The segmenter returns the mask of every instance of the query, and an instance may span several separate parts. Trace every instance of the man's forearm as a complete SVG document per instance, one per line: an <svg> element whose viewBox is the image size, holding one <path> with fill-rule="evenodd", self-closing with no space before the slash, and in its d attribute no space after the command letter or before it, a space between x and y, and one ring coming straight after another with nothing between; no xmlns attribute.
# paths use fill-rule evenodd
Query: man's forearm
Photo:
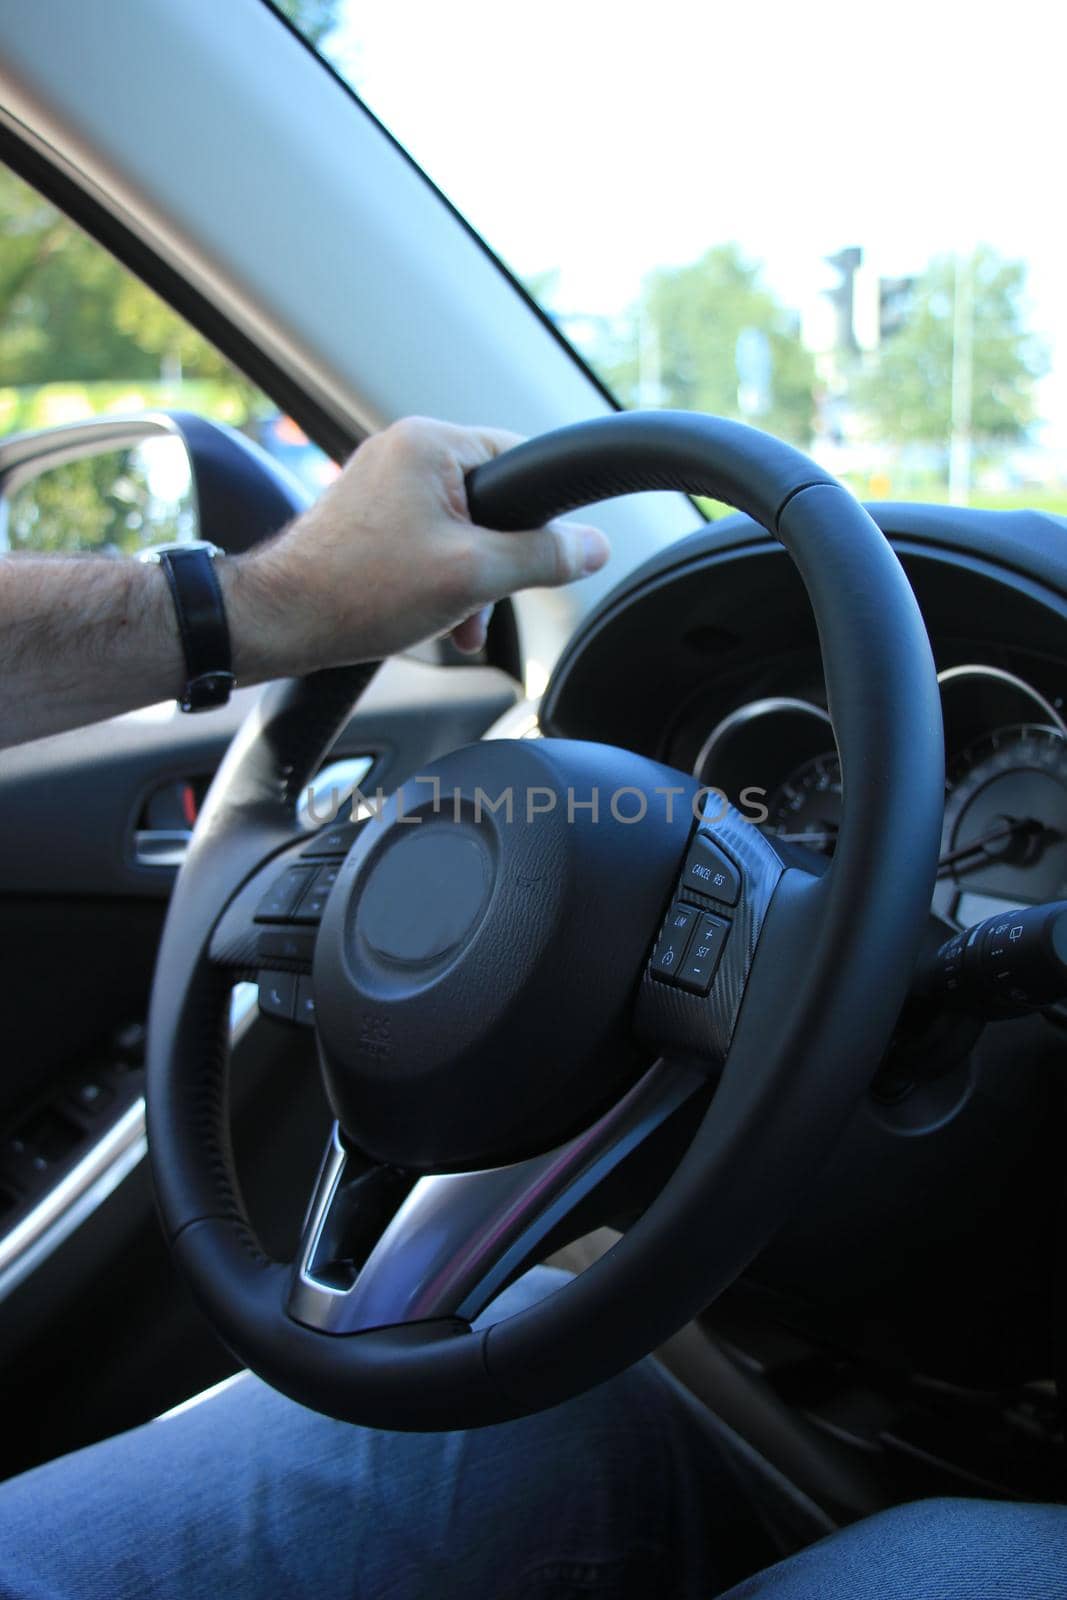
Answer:
<svg viewBox="0 0 1067 1600"><path fill-rule="evenodd" d="M320 500L275 538L242 555L219 559L215 565L228 621L234 674L239 685L390 655L423 639L450 632L460 650L474 651L483 646L490 603L527 586L564 584L601 568L610 553L603 534L580 523L556 523L520 534L500 533L471 524L464 476L516 442L513 435L408 418L366 441ZM179 696L187 682L184 655L166 573L158 564L102 557L0 556L0 748Z"/></svg>
<svg viewBox="0 0 1067 1600"><path fill-rule="evenodd" d="M0 747L9 746L179 696L184 686L186 671L169 584L160 565L125 559L11 556L0 560ZM228 615L237 681L251 684L282 670L306 670L312 663L297 659L293 649L280 648L281 618L272 614L269 585L242 560L223 560L217 567ZM284 654L294 657L290 667L278 659Z"/></svg>
<svg viewBox="0 0 1067 1600"><path fill-rule="evenodd" d="M159 566L100 557L42 558L11 556L0 561L0 745L14 744L174 696L182 688L183 658L165 573Z"/></svg>

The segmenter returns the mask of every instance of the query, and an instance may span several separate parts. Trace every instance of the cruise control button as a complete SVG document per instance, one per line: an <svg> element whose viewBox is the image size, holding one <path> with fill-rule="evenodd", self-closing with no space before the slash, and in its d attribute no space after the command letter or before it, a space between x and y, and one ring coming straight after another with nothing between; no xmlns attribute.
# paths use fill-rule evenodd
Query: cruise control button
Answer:
<svg viewBox="0 0 1067 1600"><path fill-rule="evenodd" d="M289 1021L293 1020L297 980L295 974L279 972L262 972L259 977L259 1009L264 1015Z"/></svg>
<svg viewBox="0 0 1067 1600"><path fill-rule="evenodd" d="M737 904L741 889L741 878L739 870L721 848L706 834L698 833L691 844L682 875L682 887L696 890L732 906Z"/></svg>
<svg viewBox="0 0 1067 1600"><path fill-rule="evenodd" d="M317 923L321 918L333 883L340 868L341 863L334 863L316 872L313 880L302 896L292 916L292 920L298 923Z"/></svg>
<svg viewBox="0 0 1067 1600"><path fill-rule="evenodd" d="M693 907L677 904L671 908L652 955L650 965L653 975L673 981L681 968L686 948L700 913Z"/></svg>
<svg viewBox="0 0 1067 1600"><path fill-rule="evenodd" d="M310 867L289 867L275 880L256 908L255 921L283 921L288 919L311 879L314 869Z"/></svg>
<svg viewBox="0 0 1067 1600"><path fill-rule="evenodd" d="M700 994L708 993L730 929L730 922L706 913L700 913L698 923L679 973L677 981L684 987Z"/></svg>

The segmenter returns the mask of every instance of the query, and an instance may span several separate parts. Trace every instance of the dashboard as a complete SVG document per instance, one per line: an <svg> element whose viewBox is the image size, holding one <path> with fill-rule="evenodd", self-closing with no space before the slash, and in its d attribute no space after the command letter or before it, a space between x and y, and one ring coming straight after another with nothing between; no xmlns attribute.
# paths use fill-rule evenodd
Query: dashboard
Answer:
<svg viewBox="0 0 1067 1600"><path fill-rule="evenodd" d="M813 855L831 858L845 797L814 627L802 584L783 550L748 518L734 517L685 539L648 564L594 616L558 670L542 710L542 728L551 733L627 745L691 773L770 836ZM937 663L945 729L946 791L941 860L932 911L954 927L966 927L996 912L1067 896L1067 521L1031 513L996 514L938 507L886 506L871 509L895 545L920 601Z"/></svg>

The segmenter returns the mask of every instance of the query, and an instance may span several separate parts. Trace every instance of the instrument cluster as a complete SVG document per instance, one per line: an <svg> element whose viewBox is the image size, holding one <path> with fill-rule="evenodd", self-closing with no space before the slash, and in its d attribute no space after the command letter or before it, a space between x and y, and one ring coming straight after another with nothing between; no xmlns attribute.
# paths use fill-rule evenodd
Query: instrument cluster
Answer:
<svg viewBox="0 0 1067 1600"><path fill-rule="evenodd" d="M1058 710L1036 688L1010 672L984 665L963 665L939 673L946 738L946 802L941 854L933 910L958 927L966 927L999 911L1067 897L1067 724ZM709 733L693 767L701 782L720 791L748 818L780 842L832 857L844 800L842 772L828 709L810 700L773 695L738 706Z"/></svg>

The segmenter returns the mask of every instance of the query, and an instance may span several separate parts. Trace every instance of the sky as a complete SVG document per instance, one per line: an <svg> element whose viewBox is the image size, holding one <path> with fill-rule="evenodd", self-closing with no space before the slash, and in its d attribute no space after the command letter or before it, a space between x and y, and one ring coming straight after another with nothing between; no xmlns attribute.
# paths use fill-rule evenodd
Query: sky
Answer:
<svg viewBox="0 0 1067 1600"><path fill-rule="evenodd" d="M1067 223L1064 216L1064 91L1058 8L1023 0L1011 6L896 0L892 6L822 0L785 4L545 0L526 10L504 1L348 0L326 50L379 116L509 265L523 275L559 268L558 307L579 315L612 315L632 301L650 268L692 261L713 244L732 239L766 264L767 278L786 302L803 309L831 279L824 256L857 243L876 270L889 276L920 270L932 254L988 243L1029 263L1032 322L1064 365L1042 385L1052 442L1067 443Z"/></svg>

